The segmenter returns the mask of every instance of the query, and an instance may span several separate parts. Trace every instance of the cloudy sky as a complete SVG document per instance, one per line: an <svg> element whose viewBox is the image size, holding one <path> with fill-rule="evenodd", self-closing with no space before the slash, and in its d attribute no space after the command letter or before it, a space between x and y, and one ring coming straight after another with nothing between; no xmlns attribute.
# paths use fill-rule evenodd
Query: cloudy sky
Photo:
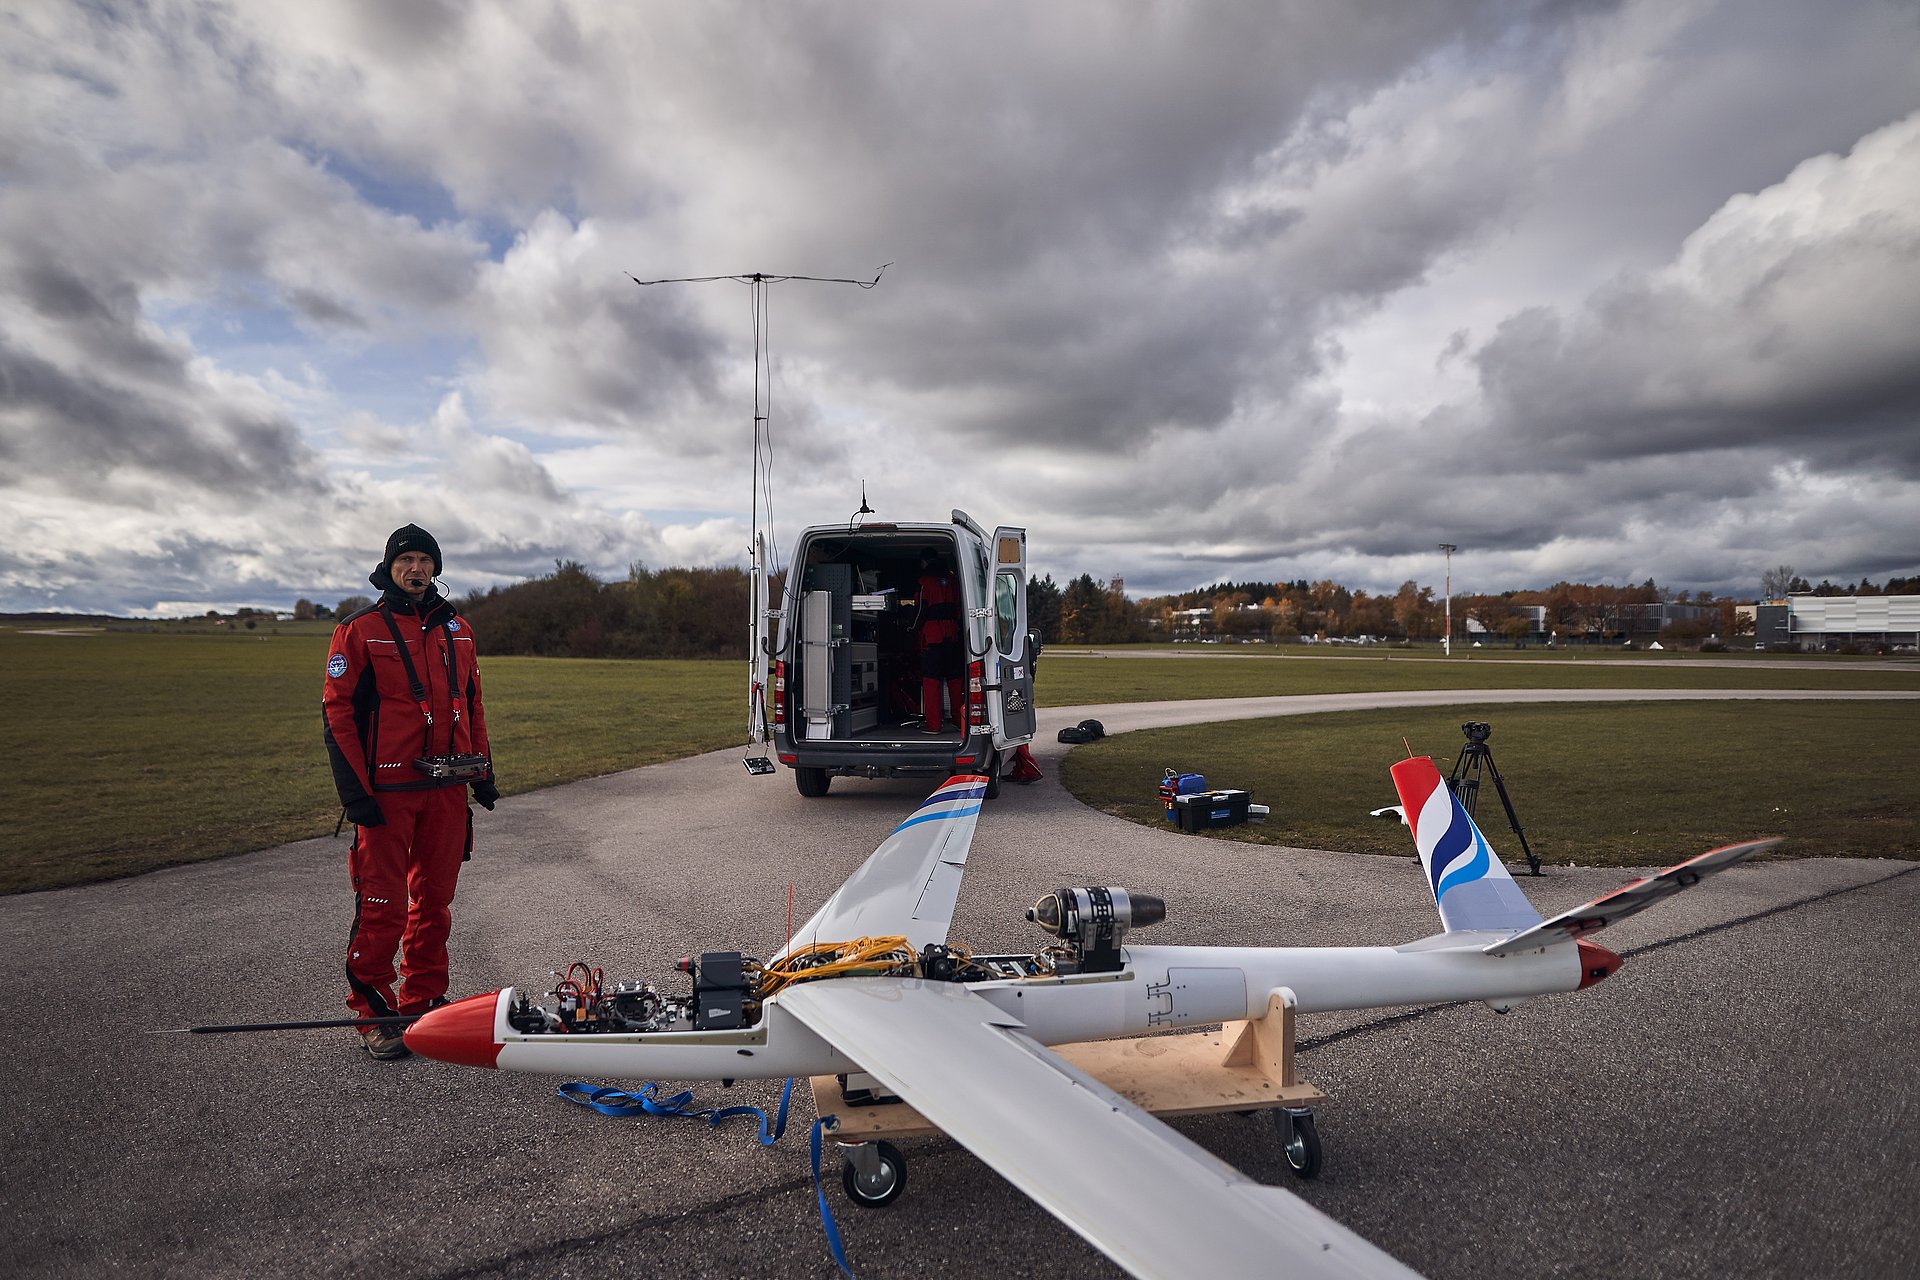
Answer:
<svg viewBox="0 0 1920 1280"><path fill-rule="evenodd" d="M1038 570L1123 577L1134 595L1231 578L1329 578L1372 589L1441 581L1440 541L1457 543L1456 590L1626 580L1752 594L1762 570L1785 561L1813 580L1920 572L1920 10L1909 0L1651 0L1647 2L774 3L0 1L0 609L177 613L356 593L391 528L415 520L439 535L456 593L579 560L605 576L647 565L741 563L749 540L754 369L750 288L734 282L636 287L631 278L768 273L883 278L873 290L796 280L768 287L773 520L782 547L805 524L847 518L865 493L882 520L942 519L951 507L1028 528Z"/></svg>

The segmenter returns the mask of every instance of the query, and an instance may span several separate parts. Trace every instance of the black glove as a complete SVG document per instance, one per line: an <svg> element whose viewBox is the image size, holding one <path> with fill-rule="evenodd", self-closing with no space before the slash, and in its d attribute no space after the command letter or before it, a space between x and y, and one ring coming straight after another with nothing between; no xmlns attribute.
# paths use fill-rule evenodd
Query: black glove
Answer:
<svg viewBox="0 0 1920 1280"><path fill-rule="evenodd" d="M472 786L472 792L474 800L487 810L492 811L500 796L500 792L492 780L488 778L475 782Z"/></svg>
<svg viewBox="0 0 1920 1280"><path fill-rule="evenodd" d="M384 825L384 816L377 800L370 796L364 796L345 805L346 818L359 827L376 827Z"/></svg>

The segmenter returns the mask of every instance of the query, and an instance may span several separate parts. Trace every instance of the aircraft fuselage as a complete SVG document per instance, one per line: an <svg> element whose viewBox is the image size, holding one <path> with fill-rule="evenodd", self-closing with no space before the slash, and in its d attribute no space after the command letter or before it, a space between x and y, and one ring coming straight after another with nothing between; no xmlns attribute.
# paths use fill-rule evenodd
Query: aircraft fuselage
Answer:
<svg viewBox="0 0 1920 1280"><path fill-rule="evenodd" d="M1127 1036L1260 1017L1274 989L1291 989L1299 1013L1471 1000L1513 1001L1582 986L1582 962L1575 946L1563 944L1497 959L1443 935L1403 947L1238 948L1232 947L1128 946L1119 971L1000 979L966 983L967 989L995 1006L1034 1040L1050 1045ZM509 988L455 1003L427 1015L410 1029L406 1041L417 1053L469 1065L589 1077L693 1079L781 1078L843 1073L861 1067L782 1009L778 993L766 999L754 1025L732 1030L666 1030L630 1033L519 1032L507 1020L517 993ZM861 983L860 976L819 980Z"/></svg>

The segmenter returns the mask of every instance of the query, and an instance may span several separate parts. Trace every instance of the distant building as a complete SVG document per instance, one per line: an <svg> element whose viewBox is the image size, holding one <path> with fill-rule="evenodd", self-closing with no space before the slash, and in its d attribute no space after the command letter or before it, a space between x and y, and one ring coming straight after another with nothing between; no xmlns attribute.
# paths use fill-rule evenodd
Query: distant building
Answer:
<svg viewBox="0 0 1920 1280"><path fill-rule="evenodd" d="M1846 644L1920 645L1920 595L1872 596L1833 596L1793 595L1783 602L1763 602L1755 607L1755 644L1767 647L1802 647L1820 649Z"/></svg>
<svg viewBox="0 0 1920 1280"><path fill-rule="evenodd" d="M1514 639L1509 630L1509 624L1517 620L1525 623L1527 630L1521 641L1531 643L1545 643L1548 639L1545 606L1508 604L1484 606L1478 614L1468 614L1463 621L1469 641L1487 644L1509 642Z"/></svg>
<svg viewBox="0 0 1920 1280"><path fill-rule="evenodd" d="M1517 620L1527 626L1526 642L1583 643L1654 642L1669 624L1719 620L1718 606L1654 603L1614 605L1584 621L1565 625L1563 629L1550 627L1545 606L1508 604L1483 620L1469 615L1465 623L1469 636L1489 643L1510 637L1509 624Z"/></svg>
<svg viewBox="0 0 1920 1280"><path fill-rule="evenodd" d="M1617 617L1617 634L1623 639L1652 641L1670 624L1719 619L1718 606L1683 605L1671 603L1620 605Z"/></svg>
<svg viewBox="0 0 1920 1280"><path fill-rule="evenodd" d="M1170 618L1175 639L1187 639L1198 638L1212 632L1213 609L1204 607L1171 611Z"/></svg>

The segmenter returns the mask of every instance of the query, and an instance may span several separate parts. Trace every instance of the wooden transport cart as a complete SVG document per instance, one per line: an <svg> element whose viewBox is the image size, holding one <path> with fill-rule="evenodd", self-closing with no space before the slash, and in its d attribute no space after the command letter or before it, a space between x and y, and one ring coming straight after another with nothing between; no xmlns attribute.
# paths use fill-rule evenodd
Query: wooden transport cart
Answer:
<svg viewBox="0 0 1920 1280"><path fill-rule="evenodd" d="M1263 1017L1225 1024L1221 1029L1052 1046L1054 1053L1150 1113L1161 1116L1270 1110L1291 1169L1304 1178L1315 1177L1321 1165L1321 1149L1311 1109L1327 1097L1294 1071L1295 1015L1287 993L1273 992ZM905 1160L888 1139L939 1135L940 1130L904 1101L848 1102L839 1077L824 1075L810 1078L818 1116L834 1121L828 1132L848 1157L842 1182L854 1203L871 1206L889 1203L904 1185Z"/></svg>

